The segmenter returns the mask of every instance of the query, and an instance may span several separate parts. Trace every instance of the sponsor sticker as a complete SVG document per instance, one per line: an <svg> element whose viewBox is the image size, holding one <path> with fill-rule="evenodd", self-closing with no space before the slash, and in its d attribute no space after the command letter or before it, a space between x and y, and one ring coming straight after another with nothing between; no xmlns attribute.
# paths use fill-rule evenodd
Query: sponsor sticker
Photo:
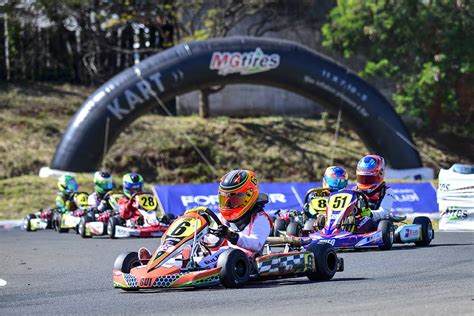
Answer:
<svg viewBox="0 0 474 316"><path fill-rule="evenodd" d="M266 55L258 46L255 51L245 52L214 52L211 58L209 68L212 70L217 70L219 75L225 76L229 74L238 73L242 75L248 75L268 71L277 68L280 63L280 56L277 54Z"/></svg>

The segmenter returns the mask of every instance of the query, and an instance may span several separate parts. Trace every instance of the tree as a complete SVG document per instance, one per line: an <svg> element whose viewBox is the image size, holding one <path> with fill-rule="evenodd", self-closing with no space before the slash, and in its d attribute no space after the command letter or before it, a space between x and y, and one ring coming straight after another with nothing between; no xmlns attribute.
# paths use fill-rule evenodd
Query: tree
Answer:
<svg viewBox="0 0 474 316"><path fill-rule="evenodd" d="M470 132L474 131L472 120L474 109L474 53L474 6L467 0L369 0L363 1L345 0L338 2L336 7L331 10L328 22L323 27L324 45L341 53L347 58L355 54L364 56L367 60L364 68L360 74L367 78L378 76L393 78L397 83L397 88L393 98L398 113L424 118L426 124L433 126L440 123L462 126L461 132Z"/></svg>

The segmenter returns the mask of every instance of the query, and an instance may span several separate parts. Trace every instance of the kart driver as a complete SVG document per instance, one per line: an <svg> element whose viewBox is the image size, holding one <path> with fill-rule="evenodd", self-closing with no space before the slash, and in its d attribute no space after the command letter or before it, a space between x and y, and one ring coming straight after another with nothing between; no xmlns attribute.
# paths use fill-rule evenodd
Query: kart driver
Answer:
<svg viewBox="0 0 474 316"><path fill-rule="evenodd" d="M138 209L138 200L131 197L137 194L143 193L144 186L144 182L143 178L140 174L136 173L128 173L123 176L123 189L124 197L120 198L118 202L120 215L123 219L132 221L132 223L137 223L141 219L141 215Z"/></svg>
<svg viewBox="0 0 474 316"><path fill-rule="evenodd" d="M59 191L56 197L55 202L58 209L61 213L69 212L73 211L77 209L77 207L73 200L74 195L78 189L78 185L74 177L70 175L61 175L58 179L57 184Z"/></svg>
<svg viewBox="0 0 474 316"><path fill-rule="evenodd" d="M356 171L357 181L357 185L356 189L366 195L368 201L369 207L363 207L360 212L356 230L362 232L366 232L372 230L377 227L378 222L383 219L388 219L395 199L392 189L386 186L384 179L384 175L385 163L384 158L378 155L368 155L359 160Z"/></svg>
<svg viewBox="0 0 474 316"><path fill-rule="evenodd" d="M314 218L320 215L318 212L319 210L314 209L311 205L311 201L315 198L322 197L328 197L332 193L347 188L348 182L348 175L347 171L343 168L338 166L329 166L325 171L322 182L323 187L310 189L306 194L307 197L305 201L304 210L306 214L309 218Z"/></svg>
<svg viewBox="0 0 474 316"><path fill-rule="evenodd" d="M257 177L253 171L245 170L233 170L221 178L218 194L219 198L219 208L220 216L223 220L223 224L219 227L217 236L225 238L230 244L242 249L245 252L250 255L261 251L271 230L272 223L270 218L264 211L264 206L268 201L263 195L259 195L259 190Z"/></svg>
<svg viewBox="0 0 474 316"><path fill-rule="evenodd" d="M103 212L111 208L106 198L105 200L104 198L107 193L112 190L114 186L113 183L112 176L107 172L101 171L97 171L94 175L94 186L95 192L88 196L88 205L93 211Z"/></svg>

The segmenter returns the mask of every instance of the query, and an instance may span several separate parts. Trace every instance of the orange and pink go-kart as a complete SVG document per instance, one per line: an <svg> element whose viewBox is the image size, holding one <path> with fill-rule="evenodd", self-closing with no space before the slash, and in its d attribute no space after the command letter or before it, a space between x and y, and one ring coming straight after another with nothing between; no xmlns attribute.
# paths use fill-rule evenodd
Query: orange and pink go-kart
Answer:
<svg viewBox="0 0 474 316"><path fill-rule="evenodd" d="M170 214L159 216L159 209L157 200L153 194L138 194L132 196L131 199L136 199L140 215L139 220L135 222L121 218L118 208L118 198L115 202L114 206L115 214L108 219L107 225L99 225L102 227L106 228L107 234L112 238L143 237L161 237L168 228L169 226L169 222L174 218ZM88 226L89 232L93 231L92 224ZM101 233L104 231L97 231L97 233Z"/></svg>
<svg viewBox="0 0 474 316"><path fill-rule="evenodd" d="M332 246L327 243L315 244L303 250L303 238L270 237L263 250L257 254L249 254L238 248L222 246L222 239L209 245L210 234L217 234L216 229L221 223L218 217L210 210L204 207L199 207L187 211L180 217L176 219L162 237L161 245L149 259L139 258L138 252L129 252L120 254L115 260L113 272L113 287L128 290L193 287L206 287L222 285L226 287L241 287L251 280L269 278L294 277L305 276L314 281L323 281L332 279L337 271L344 271L344 260L338 257ZM273 252L274 246L278 246L279 252Z"/></svg>

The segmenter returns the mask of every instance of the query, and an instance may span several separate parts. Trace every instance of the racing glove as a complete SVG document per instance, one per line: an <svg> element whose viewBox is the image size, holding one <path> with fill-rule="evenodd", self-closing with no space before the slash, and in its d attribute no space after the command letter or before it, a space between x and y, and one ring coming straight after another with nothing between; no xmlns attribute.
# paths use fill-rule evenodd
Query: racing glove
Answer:
<svg viewBox="0 0 474 316"><path fill-rule="evenodd" d="M361 212L361 216L366 217L372 217L372 212L370 208L364 207L366 208L362 208Z"/></svg>
<svg viewBox="0 0 474 316"><path fill-rule="evenodd" d="M219 233L217 235L218 237L222 237L226 239L231 243L235 245L236 245L238 240L239 236L238 234L230 230L227 226L223 225L219 225L218 230Z"/></svg>
<svg viewBox="0 0 474 316"><path fill-rule="evenodd" d="M98 211L101 212L105 211L107 208L107 202L106 200L102 200L97 208Z"/></svg>

